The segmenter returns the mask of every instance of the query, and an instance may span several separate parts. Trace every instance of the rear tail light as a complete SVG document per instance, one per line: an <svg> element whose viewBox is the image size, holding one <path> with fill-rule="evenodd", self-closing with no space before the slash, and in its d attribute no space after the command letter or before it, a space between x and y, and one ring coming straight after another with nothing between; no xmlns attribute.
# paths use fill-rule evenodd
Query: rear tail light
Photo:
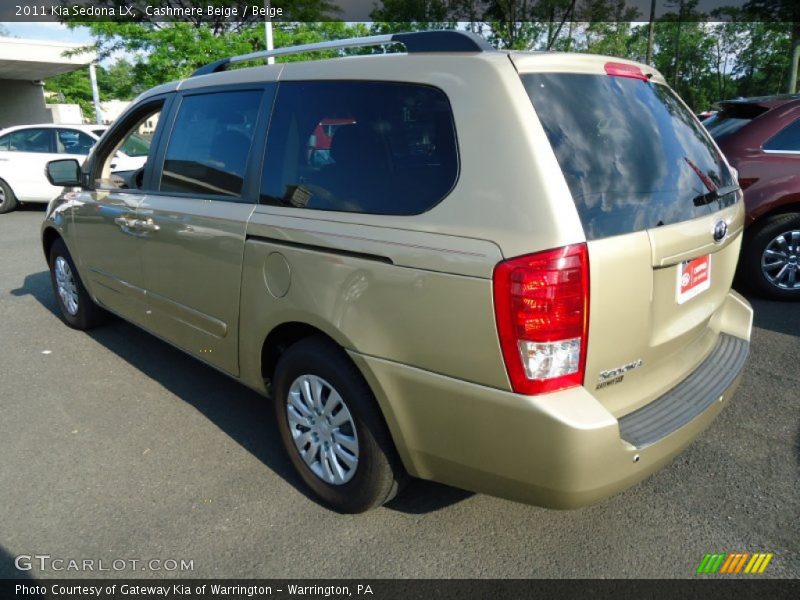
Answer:
<svg viewBox="0 0 800 600"><path fill-rule="evenodd" d="M493 291L497 327L506 369L514 392L522 394L537 394L583 384L585 369L589 303L589 268L587 246L583 243L514 258L500 263L495 268L493 276Z"/></svg>

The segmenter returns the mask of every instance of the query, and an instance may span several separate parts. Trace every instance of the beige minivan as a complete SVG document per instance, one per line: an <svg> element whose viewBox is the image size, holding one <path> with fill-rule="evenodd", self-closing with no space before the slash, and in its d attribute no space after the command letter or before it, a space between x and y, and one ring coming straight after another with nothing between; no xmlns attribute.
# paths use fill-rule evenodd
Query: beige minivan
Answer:
<svg viewBox="0 0 800 600"><path fill-rule="evenodd" d="M734 393L748 353L753 311L730 287L740 249L744 211L735 173L691 112L650 66L601 56L497 51L470 34L450 31L387 35L284 49L217 61L185 80L155 88L141 96L103 137L81 168L75 161L50 162L47 176L66 190L49 207L41 236L64 320L75 329L89 329L115 313L273 399L281 440L303 480L325 504L342 512L359 512L388 502L411 476L550 507L578 507L621 491L664 465L704 430ZM401 43L405 52L229 69L272 55ZM146 166L135 172L112 172L115 152L146 123L155 124Z"/></svg>

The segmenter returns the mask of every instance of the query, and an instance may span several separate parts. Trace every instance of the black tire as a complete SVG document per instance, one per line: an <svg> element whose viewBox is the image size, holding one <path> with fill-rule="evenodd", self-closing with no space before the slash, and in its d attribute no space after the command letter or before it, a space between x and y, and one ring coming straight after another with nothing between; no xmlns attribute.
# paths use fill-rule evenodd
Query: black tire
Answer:
<svg viewBox="0 0 800 600"><path fill-rule="evenodd" d="M746 233L740 260L740 278L743 283L758 294L767 298L778 300L800 300L800 240L787 254L788 261L798 265L795 269L797 287L787 287L789 282L782 282L783 286L777 284L770 281L762 266L762 260L768 247L780 236L786 234L791 241L791 231L800 232L800 213L786 213L766 217L761 221L752 226ZM773 279L779 270L772 269Z"/></svg>
<svg viewBox="0 0 800 600"><path fill-rule="evenodd" d="M272 393L279 433L291 461L303 480L323 504L341 513L360 513L383 504L392 499L402 487L407 477L373 394L359 371L342 349L326 338L319 336L304 339L293 345L281 355L274 374ZM294 441L288 415L289 393L293 384L305 375L320 378L339 394L354 423L357 436L357 463L348 481L336 484L327 482L314 472L302 457ZM320 457L317 466L322 465L322 449L311 454ZM305 431L302 426L294 425L295 432ZM330 437L330 445L335 445L336 437ZM327 397L330 405L330 391Z"/></svg>
<svg viewBox="0 0 800 600"><path fill-rule="evenodd" d="M0 214L8 213L16 209L18 203L16 197L8 184L0 178Z"/></svg>
<svg viewBox="0 0 800 600"><path fill-rule="evenodd" d="M105 323L108 319L108 313L94 302L86 291L73 260L63 240L59 238L53 242L49 255L50 274L54 292L60 309L61 315L66 324L75 329L82 330L88 330ZM73 311L69 309L59 291L56 272L58 259L63 259L69 267L69 271L77 297L77 309Z"/></svg>

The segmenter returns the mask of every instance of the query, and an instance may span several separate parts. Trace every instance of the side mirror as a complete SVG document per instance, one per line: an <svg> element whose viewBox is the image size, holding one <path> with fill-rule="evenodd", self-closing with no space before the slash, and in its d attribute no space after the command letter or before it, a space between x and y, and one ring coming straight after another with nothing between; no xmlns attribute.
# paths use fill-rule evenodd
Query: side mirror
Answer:
<svg viewBox="0 0 800 600"><path fill-rule="evenodd" d="M77 160L73 159L63 159L48 162L46 169L46 176L51 185L59 187L77 187L81 185L81 179L80 166Z"/></svg>

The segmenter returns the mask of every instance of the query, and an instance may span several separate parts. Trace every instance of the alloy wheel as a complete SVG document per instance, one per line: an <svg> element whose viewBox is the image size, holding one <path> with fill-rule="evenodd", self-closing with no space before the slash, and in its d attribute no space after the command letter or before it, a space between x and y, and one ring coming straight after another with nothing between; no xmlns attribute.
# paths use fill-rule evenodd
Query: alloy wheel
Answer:
<svg viewBox="0 0 800 600"><path fill-rule="evenodd" d="M777 288L793 290L800 289L800 230L791 230L779 234L768 243L762 255L761 264L762 273L767 281Z"/></svg>

